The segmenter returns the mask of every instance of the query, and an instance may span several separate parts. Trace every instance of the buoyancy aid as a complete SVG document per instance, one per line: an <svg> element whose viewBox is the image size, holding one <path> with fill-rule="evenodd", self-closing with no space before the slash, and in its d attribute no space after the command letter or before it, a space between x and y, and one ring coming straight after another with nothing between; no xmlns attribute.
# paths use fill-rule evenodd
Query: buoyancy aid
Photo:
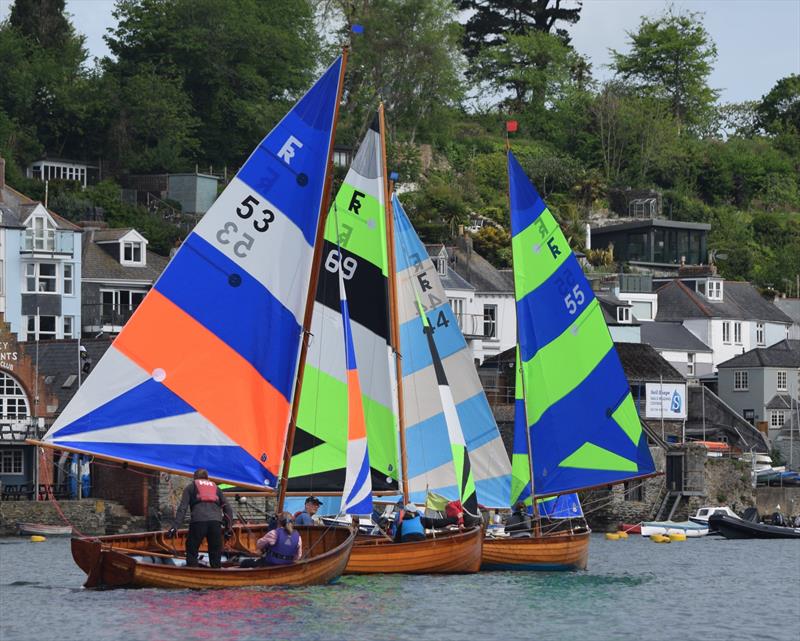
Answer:
<svg viewBox="0 0 800 641"><path fill-rule="evenodd" d="M196 498L195 503L204 502L210 502L219 503L216 484L212 481L205 479L196 479L194 481L196 492Z"/></svg>
<svg viewBox="0 0 800 641"><path fill-rule="evenodd" d="M401 541L407 540L410 535L419 534L425 535L425 530L421 522L419 516L401 512L399 525Z"/></svg>
<svg viewBox="0 0 800 641"><path fill-rule="evenodd" d="M293 531L290 535L284 527L279 527L276 532L276 543L268 548L265 555L267 562L271 565L281 565L293 563L295 558L300 538L299 532Z"/></svg>
<svg viewBox="0 0 800 641"><path fill-rule="evenodd" d="M457 524L461 527L464 523L464 509L462 504L460 500L455 500L447 503L445 510L445 515L448 517L457 518L458 522Z"/></svg>

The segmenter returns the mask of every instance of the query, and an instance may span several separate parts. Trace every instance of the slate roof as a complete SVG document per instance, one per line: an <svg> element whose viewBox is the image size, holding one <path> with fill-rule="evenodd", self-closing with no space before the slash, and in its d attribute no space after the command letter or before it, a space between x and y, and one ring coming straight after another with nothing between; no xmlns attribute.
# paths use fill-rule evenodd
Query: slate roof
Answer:
<svg viewBox="0 0 800 641"><path fill-rule="evenodd" d="M766 405L766 409L794 409L798 403L789 394L775 394Z"/></svg>
<svg viewBox="0 0 800 641"><path fill-rule="evenodd" d="M30 198L6 185L3 189L0 199L0 210L3 214L1 227L24 227L23 222L37 206L41 203ZM46 209L55 222L58 229L78 231L82 231L81 227L75 224L51 210Z"/></svg>
<svg viewBox="0 0 800 641"><path fill-rule="evenodd" d="M148 250L146 252L146 266L135 266L123 265L101 246L92 241L91 234L83 234L82 263L82 279L115 280L135 280L153 283L165 268L169 259ZM130 230L124 230L125 234Z"/></svg>
<svg viewBox="0 0 800 641"><path fill-rule="evenodd" d="M710 348L679 322L664 322L654 321L641 324L641 341L657 349L693 352L712 352Z"/></svg>
<svg viewBox="0 0 800 641"><path fill-rule="evenodd" d="M622 323L618 321L617 314L617 307L632 307L631 303L621 300L611 293L607 292L599 293L595 291L595 295L600 305L605 321L607 325L631 326L640 326L639 322L631 313L631 322L627 323Z"/></svg>
<svg viewBox="0 0 800 641"><path fill-rule="evenodd" d="M684 377L651 346L643 343L614 343L629 382L658 381L663 379L664 382L685 382Z"/></svg>
<svg viewBox="0 0 800 641"><path fill-rule="evenodd" d="M740 367L777 367L800 368L800 341L786 339L766 348L756 348L732 358L718 365L719 368Z"/></svg>
<svg viewBox="0 0 800 641"><path fill-rule="evenodd" d="M59 399L59 406L56 413L61 413L78 388L77 377L79 361L78 340L41 340L38 345L40 375L44 378L50 389ZM111 337L102 337L95 339L81 339L80 344L86 348L93 369L113 341ZM21 347L35 364L36 358L36 342L20 342ZM82 374L83 381L89 374Z"/></svg>
<svg viewBox="0 0 800 641"><path fill-rule="evenodd" d="M112 229L105 229L95 230L93 233L94 242L104 242L117 241L133 230L130 228L116 228Z"/></svg>
<svg viewBox="0 0 800 641"><path fill-rule="evenodd" d="M750 283L735 281L724 281L723 300L718 302L710 301L693 291L678 279L665 284L656 291L658 298L658 306L657 321L681 321L691 318L716 318L746 320L769 321L791 324L791 319L773 304L764 299Z"/></svg>

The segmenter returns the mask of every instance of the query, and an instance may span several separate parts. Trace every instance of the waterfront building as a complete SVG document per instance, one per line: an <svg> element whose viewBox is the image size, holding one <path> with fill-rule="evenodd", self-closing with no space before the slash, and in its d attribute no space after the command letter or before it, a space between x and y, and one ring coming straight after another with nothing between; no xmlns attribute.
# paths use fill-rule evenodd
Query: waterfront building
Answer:
<svg viewBox="0 0 800 641"><path fill-rule="evenodd" d="M641 341L651 346L678 371L688 379L698 379L713 373L713 351L679 322L669 322L653 321L642 323L641 329Z"/></svg>
<svg viewBox="0 0 800 641"><path fill-rule="evenodd" d="M45 157L31 163L26 170L26 177L43 181L59 180L66 181L77 181L84 187L95 184L100 181L100 167L83 161L68 159Z"/></svg>

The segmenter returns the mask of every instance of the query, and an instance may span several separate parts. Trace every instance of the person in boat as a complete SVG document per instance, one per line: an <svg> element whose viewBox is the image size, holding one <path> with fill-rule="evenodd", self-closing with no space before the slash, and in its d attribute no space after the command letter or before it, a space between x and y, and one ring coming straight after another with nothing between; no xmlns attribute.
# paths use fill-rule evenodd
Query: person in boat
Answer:
<svg viewBox="0 0 800 641"><path fill-rule="evenodd" d="M207 470L200 468L194 472L194 481L184 489L173 525L167 533L168 538L174 537L185 516L188 508L191 512L189 531L186 543L186 563L188 567L197 567L199 548L204 538L207 542L210 566L215 569L221 567L221 555L223 547L223 522L227 526L225 530L225 539L231 535L230 525L233 521L232 510L221 490L213 481L209 480Z"/></svg>
<svg viewBox="0 0 800 641"><path fill-rule="evenodd" d="M425 540L425 527L422 516L416 505L409 503L404 506L398 513L394 525L394 542L405 542Z"/></svg>
<svg viewBox="0 0 800 641"><path fill-rule="evenodd" d="M530 515L528 513L527 508L524 502L520 501L515 504L513 512L506 523L505 527L505 531L509 533L512 538L530 537L532 529L532 524Z"/></svg>
<svg viewBox="0 0 800 641"><path fill-rule="evenodd" d="M305 502L304 511L300 512L295 515L295 525L314 525L315 523L314 518L318 510L322 503L317 497L312 495L307 498Z"/></svg>
<svg viewBox="0 0 800 641"><path fill-rule="evenodd" d="M240 567L247 568L276 565L286 565L299 561L302 556L302 539L299 534L294 528L294 517L289 512L283 512L278 519L279 527L269 531L255 543L257 548L263 552L262 558L254 559L246 559L240 563Z"/></svg>

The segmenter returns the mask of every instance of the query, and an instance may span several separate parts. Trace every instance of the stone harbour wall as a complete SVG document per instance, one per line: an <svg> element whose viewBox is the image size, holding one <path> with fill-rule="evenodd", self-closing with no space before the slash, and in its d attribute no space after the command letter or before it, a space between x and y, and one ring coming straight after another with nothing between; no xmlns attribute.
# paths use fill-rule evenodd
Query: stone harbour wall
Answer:
<svg viewBox="0 0 800 641"><path fill-rule="evenodd" d="M17 524L21 522L63 526L69 524L76 528L80 533L88 535L101 535L106 534L106 506L104 501L92 499L60 501L59 505L66 518L68 523L60 516L54 504L49 501L6 501L0 502L0 535L8 536L17 534Z"/></svg>
<svg viewBox="0 0 800 641"><path fill-rule="evenodd" d="M752 486L751 467L748 463L737 459L725 458L706 458L704 466L705 495L689 497L687 513L694 514L698 508L705 506L728 506L740 515L747 508L756 505L755 491Z"/></svg>
<svg viewBox="0 0 800 641"><path fill-rule="evenodd" d="M778 511L787 516L794 516L800 514L800 487L758 487L756 490L756 506L762 517L769 516Z"/></svg>

